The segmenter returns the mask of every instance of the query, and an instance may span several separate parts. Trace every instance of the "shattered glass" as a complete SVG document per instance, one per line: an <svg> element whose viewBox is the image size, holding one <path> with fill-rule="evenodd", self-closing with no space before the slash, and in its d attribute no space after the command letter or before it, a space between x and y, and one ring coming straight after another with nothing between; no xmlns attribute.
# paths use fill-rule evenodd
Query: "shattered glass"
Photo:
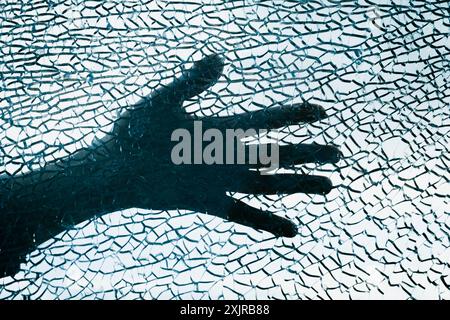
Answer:
<svg viewBox="0 0 450 320"><path fill-rule="evenodd" d="M270 234L198 212L182 210L166 211L136 208L110 213L85 222L44 242L28 255L17 274L0 279L0 299L158 298L162 299L273 298L284 299L413 298L450 299L450 175L449 171L450 89L450 4L446 1L403 1L211 0L207 1L133 0L4 0L0 5L0 145L2 177L17 176L40 168L52 160L61 159L107 135L121 111L180 74L190 64L208 54L219 53L225 57L225 73L212 88L185 103L186 110L203 117L223 116L307 100L324 106L330 117L318 123L283 128L283 142L313 142L339 145L344 157L338 164L298 166L297 171L328 176L337 187L325 196L300 194L267 196L231 195L255 207L268 209L295 222L300 234L293 238L276 238Z"/></svg>

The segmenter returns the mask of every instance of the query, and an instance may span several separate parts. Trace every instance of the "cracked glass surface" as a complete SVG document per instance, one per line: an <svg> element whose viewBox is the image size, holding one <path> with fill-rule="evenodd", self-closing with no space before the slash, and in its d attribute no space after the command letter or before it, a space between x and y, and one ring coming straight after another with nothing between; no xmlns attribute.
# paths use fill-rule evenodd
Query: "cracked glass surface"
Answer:
<svg viewBox="0 0 450 320"><path fill-rule="evenodd" d="M213 53L224 54L226 66L223 75L213 87L184 104L188 111L204 117L222 116L307 100L322 105L330 116L319 123L283 128L283 142L332 143L340 147L344 157L338 164L298 166L297 171L328 176L337 187L325 196L299 194L270 196L232 195L253 206L264 208L291 219L300 229L295 238L275 238L270 234L200 213L183 210L162 211L133 208L89 220L45 242L28 255L17 274L0 279L0 299L46 298L71 299L115 298L132 299L226 298L331 299L365 298L450 299L449 139L450 117L450 4L446 1L212 1L111 1L5 0L0 5L0 106L1 176L15 176L36 170L53 160L63 158L105 136L122 110L171 80L194 61Z"/></svg>

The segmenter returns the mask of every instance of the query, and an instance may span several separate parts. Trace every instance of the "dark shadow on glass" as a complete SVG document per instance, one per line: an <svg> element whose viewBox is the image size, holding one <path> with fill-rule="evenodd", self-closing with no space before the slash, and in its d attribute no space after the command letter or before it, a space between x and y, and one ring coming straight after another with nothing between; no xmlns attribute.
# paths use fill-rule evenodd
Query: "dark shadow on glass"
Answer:
<svg viewBox="0 0 450 320"><path fill-rule="evenodd" d="M294 237L297 233L297 227L293 222L267 211L256 209L226 195L230 191L256 194L299 193L326 194L333 188L331 181L326 177L289 174L277 175L264 175L248 169L263 168L263 164L243 165L175 165L171 160L171 151L176 143L171 141L171 134L175 129L184 128L192 132L194 119L182 109L182 102L201 93L214 84L222 74L224 63L220 56L212 55L198 61L180 77L130 108L117 120L111 133L88 149L81 150L69 157L47 165L43 169L20 176L12 176L0 180L0 275L14 275L25 258L36 246L79 223L113 211L135 207L160 210L186 209L209 214L253 228L267 231L278 237ZM284 106L228 117L202 119L204 129L216 128L222 131L228 128L259 128L270 129L301 122L311 123L327 117L324 109L317 105L304 103L290 106ZM337 147L312 144L280 146L280 166L287 167L302 163L336 163L342 156Z"/></svg>

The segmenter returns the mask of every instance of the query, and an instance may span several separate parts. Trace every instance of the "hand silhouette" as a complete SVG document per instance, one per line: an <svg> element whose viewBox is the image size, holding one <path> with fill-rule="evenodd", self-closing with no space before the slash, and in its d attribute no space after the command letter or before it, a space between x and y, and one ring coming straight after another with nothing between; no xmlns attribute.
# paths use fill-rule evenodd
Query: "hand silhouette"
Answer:
<svg viewBox="0 0 450 320"><path fill-rule="evenodd" d="M213 128L223 132L227 129L270 129L303 122L312 122L325 118L326 114L322 107L307 103L283 106L233 116L197 119L187 114L182 107L184 101L199 94L216 83L223 71L224 61L217 55L210 55L197 62L169 85L163 87L125 111L115 123L113 130L87 150L82 150L65 159L50 164L39 170L25 175L1 180L0 188L0 275L11 275L18 271L19 264L35 246L78 223L105 213L134 207L160 210L185 209L209 214L253 228L267 231L278 237L294 237L297 233L297 228L293 222L267 211L256 209L228 196L226 192L240 192L254 194L301 193L326 194L333 188L329 178L319 176L288 174L263 175L257 170L266 166L259 161L252 164L174 164L170 155L177 142L171 141L173 130L184 129L194 134L194 120L201 120L204 131ZM286 167L307 162L336 163L342 155L337 147L313 144L279 146L279 166ZM250 148L247 144L245 152L249 154Z"/></svg>

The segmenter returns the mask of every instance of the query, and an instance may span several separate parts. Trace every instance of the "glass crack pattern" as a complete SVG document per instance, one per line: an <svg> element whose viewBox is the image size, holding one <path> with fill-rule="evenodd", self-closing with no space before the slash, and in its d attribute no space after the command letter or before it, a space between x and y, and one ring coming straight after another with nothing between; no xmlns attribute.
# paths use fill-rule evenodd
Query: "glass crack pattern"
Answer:
<svg viewBox="0 0 450 320"><path fill-rule="evenodd" d="M313 299L385 298L450 299L450 175L449 171L450 87L450 4L446 1L255 1L66 0L4 0L0 5L0 171L5 180L43 167L50 161L61 159L107 135L121 111L168 82L197 60L215 52L225 56L225 73L212 88L185 103L186 110L202 117L223 116L308 100L323 105L330 117L317 123L283 128L283 142L337 144L345 157L337 164L297 166L297 172L321 174L330 178L337 187L325 196L300 194L265 196L231 194L252 206L264 208L295 222L300 232L295 238L282 238L201 213L182 210L167 211L132 208L87 221L43 243L28 255L17 274L0 279L0 299L48 298L67 299L119 298L200 299L243 298Z"/></svg>

